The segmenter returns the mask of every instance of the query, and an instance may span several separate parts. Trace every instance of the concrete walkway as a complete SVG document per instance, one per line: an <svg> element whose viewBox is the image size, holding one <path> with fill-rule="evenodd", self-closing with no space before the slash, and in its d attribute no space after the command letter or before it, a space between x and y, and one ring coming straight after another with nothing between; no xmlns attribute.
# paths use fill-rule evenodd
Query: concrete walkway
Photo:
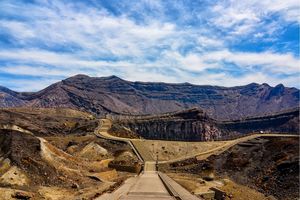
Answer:
<svg viewBox="0 0 300 200"><path fill-rule="evenodd" d="M120 198L120 199L125 200L132 200L151 199L160 199L169 200L174 199L169 193L165 187L163 183L159 177L157 172L153 171L147 171L140 175L133 186L128 193L128 194Z"/></svg>
<svg viewBox="0 0 300 200"><path fill-rule="evenodd" d="M132 178L131 180L127 180L119 189L114 192L110 194L107 193L95 199L98 200L152 200L175 200L168 192L165 188L162 183L159 179L157 174L151 174L150 172L140 176L137 178ZM132 188L133 189L129 190L131 186ZM135 184L132 183L134 182Z"/></svg>
<svg viewBox="0 0 300 200"><path fill-rule="evenodd" d="M174 200L178 199L187 200L200 200L191 194L185 189L181 186L173 181L165 175L159 174L156 170L156 163L151 155L143 147L138 144L134 144L135 139L119 138L108 134L107 131L111 126L111 122L108 120L101 120L102 126L98 128L95 132L95 134L101 137L113 140L123 141L127 142L132 145L133 150L136 151L137 155L140 156L143 161L144 165L144 169L143 173L138 176L126 180L124 184L119 188L112 193L107 193L95 199L98 200L161 200ZM175 191L186 194L183 199L178 195L174 196ZM164 175L164 179L160 178ZM172 194L171 189L173 192ZM172 189L169 188L172 187Z"/></svg>
<svg viewBox="0 0 300 200"><path fill-rule="evenodd" d="M155 171L150 171L155 168L155 163L151 162L146 163L148 171L144 171L141 175L129 179L119 188L111 194L106 193L95 200L155 200L179 200L177 199L186 200L198 200L200 199L191 194L185 189L165 174Z"/></svg>
<svg viewBox="0 0 300 200"><path fill-rule="evenodd" d="M153 199L162 200L175 200L170 194L159 176L157 171L155 171L155 163L151 162L147 162L145 165L148 167L144 168L148 170L143 172L143 173L136 177L128 179L121 187L114 192L110 194L104 194L96 200L143 200Z"/></svg>

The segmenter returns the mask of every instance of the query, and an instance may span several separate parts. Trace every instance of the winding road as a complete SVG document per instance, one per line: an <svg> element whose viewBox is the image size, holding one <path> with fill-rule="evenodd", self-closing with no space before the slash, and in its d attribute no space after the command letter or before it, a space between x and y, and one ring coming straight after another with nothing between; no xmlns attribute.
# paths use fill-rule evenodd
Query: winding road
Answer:
<svg viewBox="0 0 300 200"><path fill-rule="evenodd" d="M214 148L201 152L196 152L191 154L176 158L165 161L158 161L159 164L167 163L171 163L180 161L195 157L199 160L205 159L212 155L217 155L225 151L236 144L241 143L260 137L299 137L299 135L285 134L272 134L265 133L261 134L253 134L245 136L237 139L226 141L221 145L217 142L212 141L209 143L214 144ZM118 137L111 135L107 132L111 128L112 122L108 119L101 119L99 127L93 132L99 137L114 140L120 141L127 142L132 146L134 151L137 153L139 158L143 161L156 161L150 153L148 148L144 144L145 139L135 139ZM203 143L202 141L198 143Z"/></svg>

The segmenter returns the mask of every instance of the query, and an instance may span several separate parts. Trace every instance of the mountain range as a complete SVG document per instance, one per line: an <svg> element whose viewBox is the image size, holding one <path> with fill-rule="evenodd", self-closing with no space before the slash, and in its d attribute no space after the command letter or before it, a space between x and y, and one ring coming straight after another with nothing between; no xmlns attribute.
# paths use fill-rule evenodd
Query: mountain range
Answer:
<svg viewBox="0 0 300 200"><path fill-rule="evenodd" d="M259 116L278 112L297 107L299 106L299 89L296 88L286 87L282 84L272 87L265 83L263 84L252 83L244 86L227 87L204 85L196 85L188 83L176 84L157 82L135 82L127 81L115 76L103 77L91 77L84 75L76 75L51 85L43 90L36 92L16 92L4 87L0 87L0 107L58 107L71 108L90 112L97 115L114 114L129 114L138 115L157 114L182 110L196 107L205 110L210 117L219 120L230 120L243 118L253 116Z"/></svg>

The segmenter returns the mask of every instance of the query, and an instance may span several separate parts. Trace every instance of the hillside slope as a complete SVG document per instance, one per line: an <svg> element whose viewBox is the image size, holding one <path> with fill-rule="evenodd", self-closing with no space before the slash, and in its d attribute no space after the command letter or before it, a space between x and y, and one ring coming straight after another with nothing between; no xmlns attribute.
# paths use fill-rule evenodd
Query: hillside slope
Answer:
<svg viewBox="0 0 300 200"><path fill-rule="evenodd" d="M284 87L282 84L272 87L266 84L259 84L253 83L248 85L235 87L204 86L194 85L188 83L178 84L157 83L145 82L132 82L123 80L115 76L95 78L83 75L76 75L52 85L38 92L32 93L20 93L12 91L6 88L0 87L0 107L15 107L19 106L38 107L63 107L74 108L94 113L100 115L111 113L144 114L156 114L198 107L206 111L210 117L223 120L236 119L243 117L263 115L297 107L299 103L299 89Z"/></svg>
<svg viewBox="0 0 300 200"><path fill-rule="evenodd" d="M39 136L52 135L58 135L81 134L85 134L93 132L98 125L98 121L90 114L74 110L69 109L37 108L5 108L0 110L0 127L10 124L11 125L15 125L30 131L35 134Z"/></svg>

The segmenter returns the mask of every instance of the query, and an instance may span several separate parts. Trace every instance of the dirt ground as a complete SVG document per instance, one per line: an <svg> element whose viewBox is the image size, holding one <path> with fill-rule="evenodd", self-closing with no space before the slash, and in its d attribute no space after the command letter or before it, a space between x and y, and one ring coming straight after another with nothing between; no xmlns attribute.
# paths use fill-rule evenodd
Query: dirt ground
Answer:
<svg viewBox="0 0 300 200"><path fill-rule="evenodd" d="M163 161L182 158L188 156L192 156L204 152L211 150L226 143L226 141L222 141L202 142L184 142L172 141L150 140L145 140L141 141L136 141L142 144L141 145L148 149L149 153L156 159L157 157L159 161Z"/></svg>
<svg viewBox="0 0 300 200"><path fill-rule="evenodd" d="M214 199L214 195L211 187L218 188L226 193L225 199L232 200L272 200L271 196L268 197L261 193L249 187L238 184L228 179L216 178L215 180L205 181L201 176L193 175L185 173L169 173L168 175L185 188L197 196L206 199L204 200L209 200Z"/></svg>
<svg viewBox="0 0 300 200"><path fill-rule="evenodd" d="M234 196L238 199L239 193L242 194L245 188L250 188L268 197L273 196L277 199L283 200L292 199L299 199L299 142L298 138L286 138L272 137L270 138L260 138L256 139L236 145L220 155L215 156L211 156L206 160L198 160L194 158L171 164L161 166L161 170L170 173L179 173L192 174L198 176L203 179L212 180L217 180L228 179L232 181L222 188Z"/></svg>
<svg viewBox="0 0 300 200"><path fill-rule="evenodd" d="M227 194L225 199L228 200L246 200L244 199L251 200L273 200L276 198L273 196L267 196L262 193L261 193L256 190L246 186L236 183L235 182L228 179L227 180L223 187L220 187L221 191L222 190Z"/></svg>
<svg viewBox="0 0 300 200"><path fill-rule="evenodd" d="M15 131L0 130L0 199L92 199L97 196L120 185L127 178L135 175L136 173L124 172L108 167L109 163L114 160L121 160L128 165L134 163L137 159L127 144L99 139L93 136L65 136L45 137L43 138ZM123 152L131 155L131 160L121 155Z"/></svg>
<svg viewBox="0 0 300 200"><path fill-rule="evenodd" d="M57 136L43 137L50 143L60 149L67 152L72 155L87 157L98 160L108 159L117 157L120 153L128 151L129 152L133 153L132 149L131 148L127 143L123 142L108 140L96 137L96 136L92 134L92 135L79 136L77 135ZM98 145L103 148L108 152L104 153L93 158L91 157L95 156L94 151L88 152L87 150L85 155L81 155L82 151L86 146L92 144L90 143ZM137 159L134 161L138 161Z"/></svg>

